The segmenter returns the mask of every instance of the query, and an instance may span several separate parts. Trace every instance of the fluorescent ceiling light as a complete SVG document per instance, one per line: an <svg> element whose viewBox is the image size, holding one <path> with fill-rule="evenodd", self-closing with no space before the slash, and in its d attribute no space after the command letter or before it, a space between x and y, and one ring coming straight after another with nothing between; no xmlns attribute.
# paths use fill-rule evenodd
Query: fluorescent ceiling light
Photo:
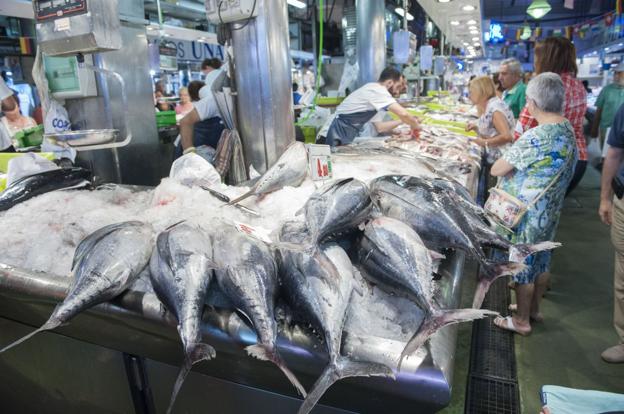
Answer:
<svg viewBox="0 0 624 414"><path fill-rule="evenodd" d="M473 19L471 20L470 20L466 23L469 25L475 25L477 22Z"/></svg>
<svg viewBox="0 0 624 414"><path fill-rule="evenodd" d="M398 8L398 6L395 10L396 13L402 17L404 16L404 9L402 8ZM414 20L414 18L408 11L407 16L407 20L410 21Z"/></svg>
<svg viewBox="0 0 624 414"><path fill-rule="evenodd" d="M480 42L475 42L474 45L476 47L480 47Z"/></svg>
<svg viewBox="0 0 624 414"><path fill-rule="evenodd" d="M478 31L474 30L475 31L470 31L470 34L473 35L478 35L479 33Z"/></svg>
<svg viewBox="0 0 624 414"><path fill-rule="evenodd" d="M448 3L452 0L436 0L440 3Z"/></svg>
<svg viewBox="0 0 624 414"><path fill-rule="evenodd" d="M534 0L529 6L526 11L526 13L535 19L540 19L550 12L551 8L550 4L545 0Z"/></svg>
<svg viewBox="0 0 624 414"><path fill-rule="evenodd" d="M477 27L474 25L470 26L469 25L469 30L477 30Z"/></svg>
<svg viewBox="0 0 624 414"><path fill-rule="evenodd" d="M474 37L473 36L472 41L478 41L481 39L478 37Z"/></svg>
<svg viewBox="0 0 624 414"><path fill-rule="evenodd" d="M465 11L474 11L475 9L475 7L471 5L466 5L462 7L462 10Z"/></svg>
<svg viewBox="0 0 624 414"><path fill-rule="evenodd" d="M451 21L450 24L454 26L458 26L460 23L461 22L454 20L456 21Z"/></svg>
<svg viewBox="0 0 624 414"><path fill-rule="evenodd" d="M303 2L299 0L287 0L287 3L292 6L301 9L306 8L306 4Z"/></svg>

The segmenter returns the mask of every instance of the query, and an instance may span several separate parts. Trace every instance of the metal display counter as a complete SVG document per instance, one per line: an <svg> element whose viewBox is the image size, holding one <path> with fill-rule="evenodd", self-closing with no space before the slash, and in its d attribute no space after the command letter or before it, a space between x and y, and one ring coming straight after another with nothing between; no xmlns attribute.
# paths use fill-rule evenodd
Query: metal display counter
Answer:
<svg viewBox="0 0 624 414"><path fill-rule="evenodd" d="M79 315L68 325L49 333L43 333L0 355L0 411L4 413L163 413L167 407L179 365L183 359L182 347L173 320L152 293L129 291L112 302L103 304ZM176 402L173 413L295 413L301 402L292 386L274 365L248 357L243 347L255 343L255 333L230 310L208 307L204 313L203 340L217 349L217 359L200 363L193 368ZM357 378L340 381L330 388L313 412L318 414L363 413L425 413L439 411L450 402L457 334L457 326L448 326L432 337L422 364L418 358L408 358L394 380L385 378ZM0 264L0 344L5 345L45 323L57 302L63 300L70 283L70 278L27 271ZM280 331L278 344L282 357L308 390L326 365L326 350L317 338L298 330ZM459 308L464 264L463 253L452 253L442 264L443 276L436 299L442 308ZM349 350L355 358L388 354L386 343L378 341ZM476 177L473 173L470 188L476 189ZM435 354L435 365L429 353Z"/></svg>

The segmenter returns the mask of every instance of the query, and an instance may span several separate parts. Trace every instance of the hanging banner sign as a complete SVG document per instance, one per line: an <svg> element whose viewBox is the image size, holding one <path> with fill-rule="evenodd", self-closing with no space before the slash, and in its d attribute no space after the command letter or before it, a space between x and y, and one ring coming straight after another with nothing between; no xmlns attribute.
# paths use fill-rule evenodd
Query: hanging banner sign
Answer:
<svg viewBox="0 0 624 414"><path fill-rule="evenodd" d="M182 61L201 62L205 59L210 58L218 58L224 61L224 51L222 46L217 44L210 44L202 42L181 40L173 40L177 47L177 59Z"/></svg>

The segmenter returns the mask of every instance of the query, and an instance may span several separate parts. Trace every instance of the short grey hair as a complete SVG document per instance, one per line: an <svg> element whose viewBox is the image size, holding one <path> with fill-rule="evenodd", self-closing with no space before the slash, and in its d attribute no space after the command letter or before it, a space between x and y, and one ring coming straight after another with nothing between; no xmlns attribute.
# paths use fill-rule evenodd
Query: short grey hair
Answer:
<svg viewBox="0 0 624 414"><path fill-rule="evenodd" d="M519 60L514 58L508 58L510 59L506 59L501 62L501 66L505 64L508 68L510 72L515 73L521 76L523 72L522 70L522 66Z"/></svg>
<svg viewBox="0 0 624 414"><path fill-rule="evenodd" d="M526 91L526 97L534 102L536 107L543 112L561 114L563 113L565 97L565 89L561 78L558 74L551 72L546 72L536 76L528 83Z"/></svg>

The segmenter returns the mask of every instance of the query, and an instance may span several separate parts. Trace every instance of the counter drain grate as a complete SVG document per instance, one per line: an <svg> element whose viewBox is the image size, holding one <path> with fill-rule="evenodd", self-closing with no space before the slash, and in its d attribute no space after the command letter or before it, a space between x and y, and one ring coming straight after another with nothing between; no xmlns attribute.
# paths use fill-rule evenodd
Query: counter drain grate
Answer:
<svg viewBox="0 0 624 414"><path fill-rule="evenodd" d="M519 404L519 392L517 383L514 381L508 381L475 375L471 375L468 380L472 391L467 394L465 409L465 413L476 414L516 414L520 413Z"/></svg>
<svg viewBox="0 0 624 414"><path fill-rule="evenodd" d="M520 413L520 407L513 334L498 328L494 325L492 317L477 321L473 325L469 370L464 413L469 414L493 414ZM509 315L508 307L511 298L507 283L507 278L500 278L492 284L484 301L483 308L496 311L503 315Z"/></svg>

